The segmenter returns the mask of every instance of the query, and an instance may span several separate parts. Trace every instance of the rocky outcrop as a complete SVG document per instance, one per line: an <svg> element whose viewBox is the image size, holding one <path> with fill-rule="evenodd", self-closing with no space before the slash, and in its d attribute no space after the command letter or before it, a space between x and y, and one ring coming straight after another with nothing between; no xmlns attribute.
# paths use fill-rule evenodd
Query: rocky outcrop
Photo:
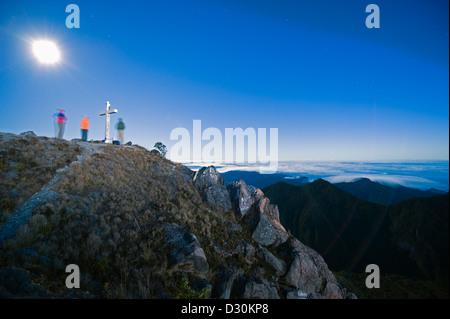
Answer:
<svg viewBox="0 0 450 319"><path fill-rule="evenodd" d="M195 174L193 178L193 182L196 188L201 192L203 200L209 205L214 207L218 210L225 213L232 208L230 198L227 189L226 189L224 180L214 166L210 166L208 167L204 167L198 170Z"/></svg>
<svg viewBox="0 0 450 319"><path fill-rule="evenodd" d="M270 204L268 198L264 197L254 204L251 209L246 215L244 222L248 225L252 233L252 238L259 244L263 246L268 246L273 245L277 246L285 242L289 236L284 228L278 220L273 217L273 213L277 211L274 205Z"/></svg>
<svg viewBox="0 0 450 319"><path fill-rule="evenodd" d="M291 248L291 255L293 255L293 259L288 272L285 277L285 281L291 285L305 292L312 298L322 298L339 299L348 298L352 299L356 297L354 294L349 293L341 287L329 269L324 260L316 251L300 242L297 238L291 237L289 245Z"/></svg>
<svg viewBox="0 0 450 319"><path fill-rule="evenodd" d="M277 205L271 204L269 200L260 189L248 185L242 180L233 181L227 188L229 201L224 198L223 179L213 166L201 168L194 176L194 184L203 194L204 200L210 205L221 211L230 203L237 220L250 231L252 240L257 244L257 248L245 240L240 241L232 253L243 260L245 264L256 269L249 274L244 275L244 270L239 268L221 269L216 278L212 295L215 298L228 298L233 297L249 299L260 298L327 298L338 299L355 298L354 294L349 293L341 287L321 256L314 250L306 246L286 232L279 219L279 211Z"/></svg>

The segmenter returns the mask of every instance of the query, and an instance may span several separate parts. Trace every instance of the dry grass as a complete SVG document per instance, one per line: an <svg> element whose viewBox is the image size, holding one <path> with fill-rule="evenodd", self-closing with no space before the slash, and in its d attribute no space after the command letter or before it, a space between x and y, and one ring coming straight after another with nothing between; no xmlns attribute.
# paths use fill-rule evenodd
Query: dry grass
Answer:
<svg viewBox="0 0 450 319"><path fill-rule="evenodd" d="M64 167L68 164L75 160L77 155L81 153L81 148L76 144L64 140L50 139L44 137L24 136L20 136L9 134L0 134L0 225L9 217L12 211L20 206L52 179L57 169Z"/></svg>

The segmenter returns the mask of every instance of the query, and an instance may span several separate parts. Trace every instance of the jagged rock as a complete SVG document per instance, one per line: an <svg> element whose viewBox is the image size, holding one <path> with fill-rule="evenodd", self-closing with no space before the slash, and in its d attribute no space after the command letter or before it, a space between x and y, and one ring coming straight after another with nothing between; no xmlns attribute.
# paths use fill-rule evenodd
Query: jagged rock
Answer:
<svg viewBox="0 0 450 319"><path fill-rule="evenodd" d="M202 188L218 185L224 185L224 180L221 175L216 169L213 165L208 167L203 167L196 172L194 176L194 185L199 189L204 189Z"/></svg>
<svg viewBox="0 0 450 319"><path fill-rule="evenodd" d="M201 191L203 200L204 202L222 212L226 212L232 208L230 199L229 194L224 184L224 180L214 166L210 166L208 167L204 167L198 170L195 174L193 180L194 184L197 189Z"/></svg>
<svg viewBox="0 0 450 319"><path fill-rule="evenodd" d="M227 186L227 188L230 194L231 203L236 215L238 220L242 218L250 208L253 204L255 202L255 198L252 193L247 186L245 182L240 178L239 180L235 181Z"/></svg>
<svg viewBox="0 0 450 319"><path fill-rule="evenodd" d="M205 274L209 271L209 265L206 256L197 239L196 236L186 231L180 226L176 224L171 224L169 225L165 224L164 227L166 234L165 238L167 244L173 248L168 257L168 263L172 270L177 270L181 269L186 272Z"/></svg>
<svg viewBox="0 0 450 319"><path fill-rule="evenodd" d="M279 221L269 216L269 212L275 210L275 208L271 207L268 198L264 197L259 202L252 206L252 208L246 215L246 222L252 232L252 238L258 243L264 246L268 246L273 245L277 246L285 242L290 237Z"/></svg>
<svg viewBox="0 0 450 319"><path fill-rule="evenodd" d="M262 259L272 267L275 271L277 276L281 276L285 274L287 270L287 264L282 260L278 258L265 248L263 247L259 247L257 251L257 253L258 257Z"/></svg>

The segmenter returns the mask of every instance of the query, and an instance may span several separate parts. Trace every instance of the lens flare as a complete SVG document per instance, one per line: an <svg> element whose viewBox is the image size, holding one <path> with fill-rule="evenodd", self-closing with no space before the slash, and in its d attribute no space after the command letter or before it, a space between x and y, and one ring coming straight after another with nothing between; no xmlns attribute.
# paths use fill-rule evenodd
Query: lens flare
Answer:
<svg viewBox="0 0 450 319"><path fill-rule="evenodd" d="M59 62L60 58L60 52L58 48L55 43L52 42L47 40L36 40L38 41L34 41L32 45L34 54L39 61L44 64L53 64Z"/></svg>

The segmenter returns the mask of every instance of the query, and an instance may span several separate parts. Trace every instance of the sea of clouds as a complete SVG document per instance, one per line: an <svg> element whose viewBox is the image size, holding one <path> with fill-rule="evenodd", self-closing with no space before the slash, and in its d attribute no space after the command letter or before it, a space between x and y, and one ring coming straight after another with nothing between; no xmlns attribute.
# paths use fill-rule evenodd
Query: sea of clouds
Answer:
<svg viewBox="0 0 450 319"><path fill-rule="evenodd" d="M400 185L424 190L434 188L445 191L449 191L449 161L382 162L373 163L367 162L346 162L324 161L279 161L278 166L277 173L283 173L293 178L301 176L305 176L311 181L321 178L333 183L344 182L350 182L362 178L368 178L373 181L389 185ZM203 166L213 165L222 173L232 170L255 171L259 171L261 165L257 164L236 164L200 163L196 165L186 163L190 168L195 170Z"/></svg>

